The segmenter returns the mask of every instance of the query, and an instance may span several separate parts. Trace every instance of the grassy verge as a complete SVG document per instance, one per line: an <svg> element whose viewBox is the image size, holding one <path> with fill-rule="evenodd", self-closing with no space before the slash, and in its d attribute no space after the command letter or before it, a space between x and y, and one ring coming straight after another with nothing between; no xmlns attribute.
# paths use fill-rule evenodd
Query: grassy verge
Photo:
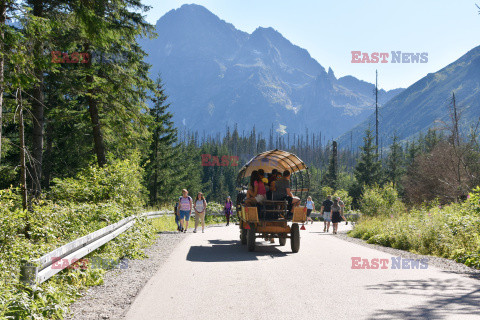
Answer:
<svg viewBox="0 0 480 320"><path fill-rule="evenodd" d="M153 227L156 232L171 231L176 231L177 227L175 223L175 218L172 216L162 216L157 218L151 219L151 223ZM205 225L212 225L226 223L226 218L222 215L211 215L207 214L205 220ZM189 228L195 227L195 221L193 217L189 220ZM232 218L230 222L234 223L236 218ZM201 227L201 225L198 226Z"/></svg>
<svg viewBox="0 0 480 320"><path fill-rule="evenodd" d="M432 255L452 259L473 268L480 269L480 217L478 196L474 192L471 199L465 203L442 206L435 204L408 211L398 211L393 210L386 214L374 216L364 216L361 220L349 234L350 236L363 239L368 243L391 247L425 255Z"/></svg>

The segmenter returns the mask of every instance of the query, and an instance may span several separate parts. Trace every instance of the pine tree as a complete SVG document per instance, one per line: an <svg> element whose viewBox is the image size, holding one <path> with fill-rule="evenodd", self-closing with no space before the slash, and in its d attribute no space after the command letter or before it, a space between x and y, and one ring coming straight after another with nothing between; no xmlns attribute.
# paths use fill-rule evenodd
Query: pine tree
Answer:
<svg viewBox="0 0 480 320"><path fill-rule="evenodd" d="M415 158L421 153L421 149L420 145L415 143L415 141L413 141L408 145L406 159L408 165L411 166L414 162Z"/></svg>
<svg viewBox="0 0 480 320"><path fill-rule="evenodd" d="M358 183L361 185L371 186L375 184L379 184L381 181L381 164L376 158L376 153L377 147L373 143L373 139L372 132L369 127L365 133L364 144L361 148L361 152L360 159L356 165L354 173Z"/></svg>
<svg viewBox="0 0 480 320"><path fill-rule="evenodd" d="M330 156L328 168L326 173L322 182L323 185L326 185L335 190L337 189L337 180L338 182L337 169L336 143L335 140L332 146L332 151Z"/></svg>
<svg viewBox="0 0 480 320"><path fill-rule="evenodd" d="M166 103L167 98L160 76L156 81L156 86L152 100L154 104L153 108L149 109L153 122L150 128L152 135L152 142L150 147L148 159L149 161L146 167L148 189L150 193L150 200L151 204L155 204L166 201L172 197L180 177L174 169L179 159L179 147L174 146L177 140L177 131L172 120L172 115L168 110L170 104Z"/></svg>
<svg viewBox="0 0 480 320"><path fill-rule="evenodd" d="M390 151L387 160L386 173L386 177L388 181L392 182L394 187L397 187L400 180L402 176L405 172L403 160L403 151L401 146L398 142L398 136L394 135L392 144L390 147Z"/></svg>
<svg viewBox="0 0 480 320"><path fill-rule="evenodd" d="M115 1L99 0L95 1L87 0L79 0L71 2L78 29L77 45L84 51L88 52L91 57L79 73L79 78L84 80L80 85L79 95L82 99L82 103L86 104L90 117L95 153L99 167L106 163L107 151L115 157L122 158L129 157L144 146L145 137L148 133L146 126L147 92L153 89L154 84L150 81L148 73L149 65L143 61L146 55L137 42L138 38L147 35L153 31L153 26L147 23L142 15L148 8L138 0L123 0ZM93 53L102 58L98 61L93 59Z"/></svg>
<svg viewBox="0 0 480 320"><path fill-rule="evenodd" d="M430 152L431 152L441 139L440 138L437 134L437 131L433 129L429 129L424 139L425 148L424 146L424 148L427 153Z"/></svg>

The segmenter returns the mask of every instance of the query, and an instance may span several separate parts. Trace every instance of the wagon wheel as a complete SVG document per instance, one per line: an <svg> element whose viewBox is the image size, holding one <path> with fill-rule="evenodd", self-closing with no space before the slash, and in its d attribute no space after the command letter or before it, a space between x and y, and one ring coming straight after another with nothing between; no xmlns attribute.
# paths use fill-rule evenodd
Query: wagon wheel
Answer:
<svg viewBox="0 0 480 320"><path fill-rule="evenodd" d="M293 253L297 253L299 251L300 245L300 233L299 226L297 223L293 223L291 229L291 248Z"/></svg>
<svg viewBox="0 0 480 320"><path fill-rule="evenodd" d="M255 226L254 224L250 224L250 229L247 230L247 243L248 251L250 251L251 252L255 250Z"/></svg>
<svg viewBox="0 0 480 320"><path fill-rule="evenodd" d="M242 228L240 232L240 237L241 243L242 245L246 245L247 243L247 231L249 230Z"/></svg>
<svg viewBox="0 0 480 320"><path fill-rule="evenodd" d="M286 234L280 234L279 237L279 242L280 246L285 246L286 244L287 239Z"/></svg>

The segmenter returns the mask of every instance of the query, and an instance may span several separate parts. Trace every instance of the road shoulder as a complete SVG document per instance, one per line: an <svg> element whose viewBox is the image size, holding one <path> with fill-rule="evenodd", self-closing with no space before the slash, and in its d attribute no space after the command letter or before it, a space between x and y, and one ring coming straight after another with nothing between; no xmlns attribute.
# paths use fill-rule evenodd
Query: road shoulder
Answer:
<svg viewBox="0 0 480 320"><path fill-rule="evenodd" d="M124 313L126 313L138 294L149 280L165 262L174 250L185 238L190 233L164 232L158 234L156 241L153 245L144 250L148 258L141 260L128 260L128 268L124 269L108 271L105 275L103 285L90 287L87 291L83 292L83 296L73 303L70 307L70 312L66 319L81 319L85 320L108 319L120 319Z"/></svg>
<svg viewBox="0 0 480 320"><path fill-rule="evenodd" d="M480 280L480 270L474 269L462 264L449 259L434 256L417 254L410 252L402 250L389 247L386 247L374 244L369 244L364 240L357 238L349 237L346 232L340 232L336 236L337 238L353 243L367 247L390 254L396 256L400 256L406 259L428 259L428 264L432 266L436 267L444 271L454 273L475 279Z"/></svg>

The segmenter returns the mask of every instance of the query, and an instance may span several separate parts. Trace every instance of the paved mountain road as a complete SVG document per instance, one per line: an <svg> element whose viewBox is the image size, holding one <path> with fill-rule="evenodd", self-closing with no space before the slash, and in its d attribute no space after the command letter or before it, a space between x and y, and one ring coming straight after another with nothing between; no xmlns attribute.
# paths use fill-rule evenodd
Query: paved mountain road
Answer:
<svg viewBox="0 0 480 320"><path fill-rule="evenodd" d="M205 233L192 234L184 239L166 262L150 280L135 299L125 318L130 320L145 319L354 319L480 319L480 281L457 274L440 270L430 265L425 269L391 269L393 256L377 250L342 240L331 234L323 234L323 223L314 223L301 232L301 245L299 253L291 253L289 239L286 246L272 245L257 238L257 252L248 252L246 246L240 245L238 226L219 226L207 228ZM388 269L352 269L352 257L389 259ZM342 224L341 230L349 227Z"/></svg>

